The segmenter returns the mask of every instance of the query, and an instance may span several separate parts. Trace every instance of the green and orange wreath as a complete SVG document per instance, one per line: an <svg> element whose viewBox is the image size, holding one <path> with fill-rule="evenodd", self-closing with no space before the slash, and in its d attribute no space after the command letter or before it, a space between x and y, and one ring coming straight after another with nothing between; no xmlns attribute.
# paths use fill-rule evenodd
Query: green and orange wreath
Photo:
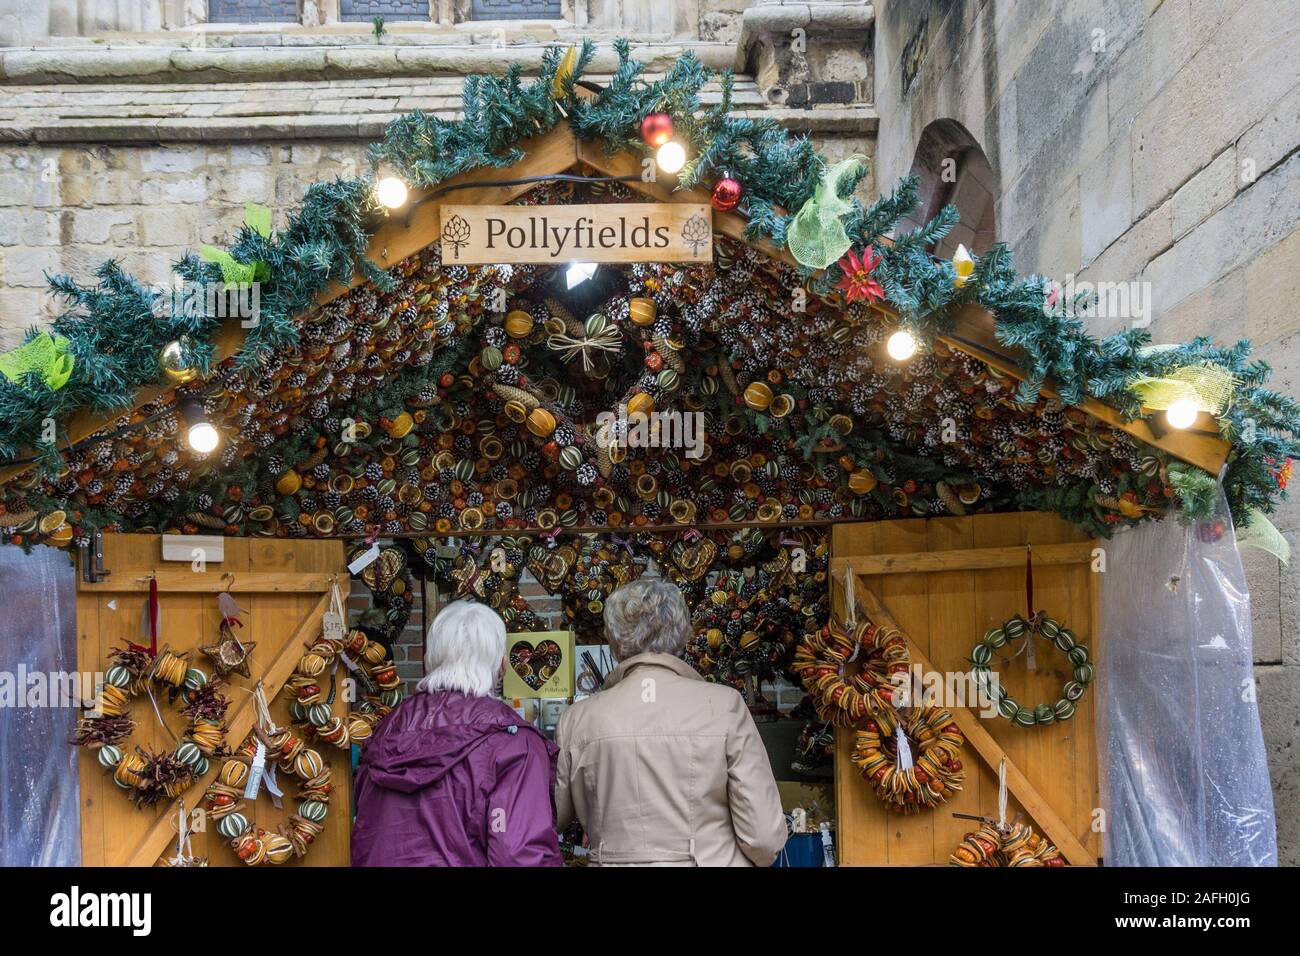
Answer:
<svg viewBox="0 0 1300 956"><path fill-rule="evenodd" d="M71 743L96 751L100 765L111 771L114 782L138 805L147 807L181 794L208 770L209 759L224 751L228 700L222 693L224 685L220 680L210 680L204 671L189 666L188 656L133 644L112 651L103 683L98 689L95 709L78 720ZM188 723L172 751L155 752L129 743L138 725L130 712L131 703L142 695L151 699L155 708L157 691L165 691L173 703L178 700Z"/></svg>
<svg viewBox="0 0 1300 956"><path fill-rule="evenodd" d="M935 808L962 790L964 771L958 755L965 739L947 710L928 706L895 711L882 711L866 721L856 733L852 759L879 799L892 810L908 814Z"/></svg>
<svg viewBox="0 0 1300 956"><path fill-rule="evenodd" d="M806 636L796 650L791 667L812 699L820 717L841 726L855 726L869 716L890 712L897 682L905 678L911 664L905 638L898 630L877 625L864 619L851 630L834 618L828 625ZM850 673L850 665L857 663L856 671Z"/></svg>

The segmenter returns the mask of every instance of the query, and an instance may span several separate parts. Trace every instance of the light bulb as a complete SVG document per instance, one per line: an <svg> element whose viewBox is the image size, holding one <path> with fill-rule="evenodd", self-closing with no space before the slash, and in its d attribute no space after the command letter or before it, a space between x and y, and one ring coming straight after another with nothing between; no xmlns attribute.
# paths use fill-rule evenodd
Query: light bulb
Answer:
<svg viewBox="0 0 1300 956"><path fill-rule="evenodd" d="M686 163L686 150L680 143L670 139L659 147L656 154L656 161L660 169L666 173L673 174L681 170Z"/></svg>
<svg viewBox="0 0 1300 956"><path fill-rule="evenodd" d="M1200 410L1199 405L1193 400L1189 398L1182 398L1173 402L1165 412L1166 420L1171 427L1179 430L1190 428L1197 420Z"/></svg>
<svg viewBox="0 0 1300 956"><path fill-rule="evenodd" d="M399 178L392 176L388 176L376 182L375 191L376 197L381 204L391 209L395 209L404 205L407 199L408 189L405 183Z"/></svg>
<svg viewBox="0 0 1300 956"><path fill-rule="evenodd" d="M892 334L887 341L886 348L890 357L896 361L903 362L912 358L917 349L916 340L912 334L906 331L901 330Z"/></svg>
<svg viewBox="0 0 1300 956"><path fill-rule="evenodd" d="M215 427L207 422L200 422L191 426L187 434L187 440L191 448L198 453L206 454L211 452L217 447L219 440L219 435Z"/></svg>
<svg viewBox="0 0 1300 956"><path fill-rule="evenodd" d="M180 404L180 411L187 424L186 440L192 450L201 454L211 453L220 442L220 435L216 428L207 420L206 414L200 401L191 397Z"/></svg>
<svg viewBox="0 0 1300 956"><path fill-rule="evenodd" d="M594 263L580 262L574 262L569 265L566 271L566 285L570 290L593 276L597 270L598 265Z"/></svg>

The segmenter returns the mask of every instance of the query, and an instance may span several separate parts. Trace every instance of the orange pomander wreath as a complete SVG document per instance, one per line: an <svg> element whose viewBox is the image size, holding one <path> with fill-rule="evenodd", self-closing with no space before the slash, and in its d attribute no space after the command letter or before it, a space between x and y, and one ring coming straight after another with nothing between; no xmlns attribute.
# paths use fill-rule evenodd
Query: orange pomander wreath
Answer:
<svg viewBox="0 0 1300 956"><path fill-rule="evenodd" d="M796 650L791 667L812 699L821 718L842 726L855 726L868 716L891 712L893 692L905 678L911 664L905 638L897 629L880 626L864 620L851 631L834 618L827 626L806 636ZM855 662L859 665L857 672L849 675L849 665Z"/></svg>

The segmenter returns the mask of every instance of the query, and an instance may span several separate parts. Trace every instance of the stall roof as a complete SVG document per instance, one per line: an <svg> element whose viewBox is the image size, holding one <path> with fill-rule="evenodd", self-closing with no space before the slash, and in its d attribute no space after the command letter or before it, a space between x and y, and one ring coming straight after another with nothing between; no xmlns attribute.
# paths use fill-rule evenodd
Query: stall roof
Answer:
<svg viewBox="0 0 1300 956"><path fill-rule="evenodd" d="M328 487L334 451L346 452L346 471L359 470L398 479L390 492L437 482L454 450L421 438L449 420L428 411L471 393L424 394L406 404L423 419L410 436L344 450L318 434L309 447L276 454L275 444L295 432L348 416L351 402L375 386L424 368L453 343L435 338L430 349L384 347L429 330L431 309L456 310L486 281L504 285L530 309L546 311L538 270L520 269L504 284L494 268L442 270L437 254L438 205L525 202L547 177L576 171L598 177L630 177L624 187L658 202L707 202L708 194L640 180L637 157L584 144L563 124L521 145L524 158L508 168L476 170L430 190L413 191L409 207L377 230L369 244L369 259L399 277L396 291L378 294L364 277L327 289L304 318L302 341L259 370L244 370L236 360L245 333L237 322L227 322L216 336L216 371L206 384L143 389L126 415L79 414L69 426L69 470L59 479L36 479L29 466L10 466L0 477L9 515L28 541L39 537L43 513L56 505L75 516L94 511L112 527L274 533L359 534L378 526L391 533L535 528L519 515L545 513L544 500L470 528L444 506L429 509L411 526L419 505L358 513L343 494L328 518L305 523L297 506L283 508L283 500L312 494L300 481L285 478L273 495L257 494L289 471ZM703 495L689 481L676 491L716 505L690 514L693 524L796 523L1017 506L1015 487L1067 487L1071 479L1110 471L1109 494L1071 506L1124 522L1162 510L1169 495L1165 465L1175 459L1215 473L1229 449L1217 433L1191 431L1156 434L1144 420L1126 422L1116 410L1094 399L1063 407L1048 385L1033 407L1016 400L1014 387L1022 375L1014 354L996 342L993 315L972 305L957 314L951 333L939 337L933 352L907 370L879 360L879 332L897 318L883 303L864 311L831 297L819 301L813 331L844 323L854 331L842 346L800 335L782 346L785 358L832 347L839 358L818 355L815 361L851 369L833 394L816 392L819 382L796 369L760 368L775 357L752 341L730 341L736 389L761 372L782 374L822 416L845 414L879 446L872 455L823 436L810 465L791 450L794 440L738 442L747 460L791 459L759 493L757 506L735 507L736 488ZM750 280L750 337L762 341L761 323L781 314L780 289L801 282L787 250L745 238L745 218L725 211L714 216L719 255L767 278L766 302L751 300L763 283ZM211 393L214 380L219 398L208 397L209 409L233 440L212 461L194 457L180 440L175 405L186 393ZM614 522L679 525L667 507L647 509L607 474L596 483L621 493L600 507L550 509L568 526L607 527ZM632 292L645 292L646 278L680 273L684 297L706 296L732 284L718 267L630 267ZM322 346L347 340L379 357L352 373L352 390L338 390L339 369L316 363ZM263 466L247 498L247 473L237 485L214 484L221 470L253 460ZM358 307L396 316L381 335L344 316ZM948 416L961 435L957 449L943 449L917 416L922 408L933 432ZM915 477L889 460L884 448L932 461L937 467ZM716 342L732 317L703 316L705 342ZM847 477L865 470L869 497L855 506ZM451 374L472 389L480 384L463 378L473 350ZM248 430L250 421L271 420L269 436ZM707 350L689 355L715 369L717 355ZM474 318L455 335L478 336ZM457 427L480 411L461 407ZM481 412L491 419L501 404L488 388L494 404ZM757 420L745 410L742 439ZM905 387L910 421L897 401ZM311 515L321 515L324 502L310 500ZM758 510L769 499L783 507ZM737 474L752 477L752 461ZM147 419L135 432L119 430Z"/></svg>

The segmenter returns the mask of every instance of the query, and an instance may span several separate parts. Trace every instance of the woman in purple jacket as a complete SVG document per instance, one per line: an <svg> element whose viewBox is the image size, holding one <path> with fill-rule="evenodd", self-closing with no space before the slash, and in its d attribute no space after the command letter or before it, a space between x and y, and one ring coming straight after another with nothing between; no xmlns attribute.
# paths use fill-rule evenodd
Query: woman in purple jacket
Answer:
<svg viewBox="0 0 1300 956"><path fill-rule="evenodd" d="M358 866L560 866L552 793L557 749L550 741L493 695L504 666L506 633L500 617L485 605L459 600L447 606L435 619L427 635L424 677L417 692L386 717L363 749L356 782L357 812L351 843L352 864Z"/></svg>

